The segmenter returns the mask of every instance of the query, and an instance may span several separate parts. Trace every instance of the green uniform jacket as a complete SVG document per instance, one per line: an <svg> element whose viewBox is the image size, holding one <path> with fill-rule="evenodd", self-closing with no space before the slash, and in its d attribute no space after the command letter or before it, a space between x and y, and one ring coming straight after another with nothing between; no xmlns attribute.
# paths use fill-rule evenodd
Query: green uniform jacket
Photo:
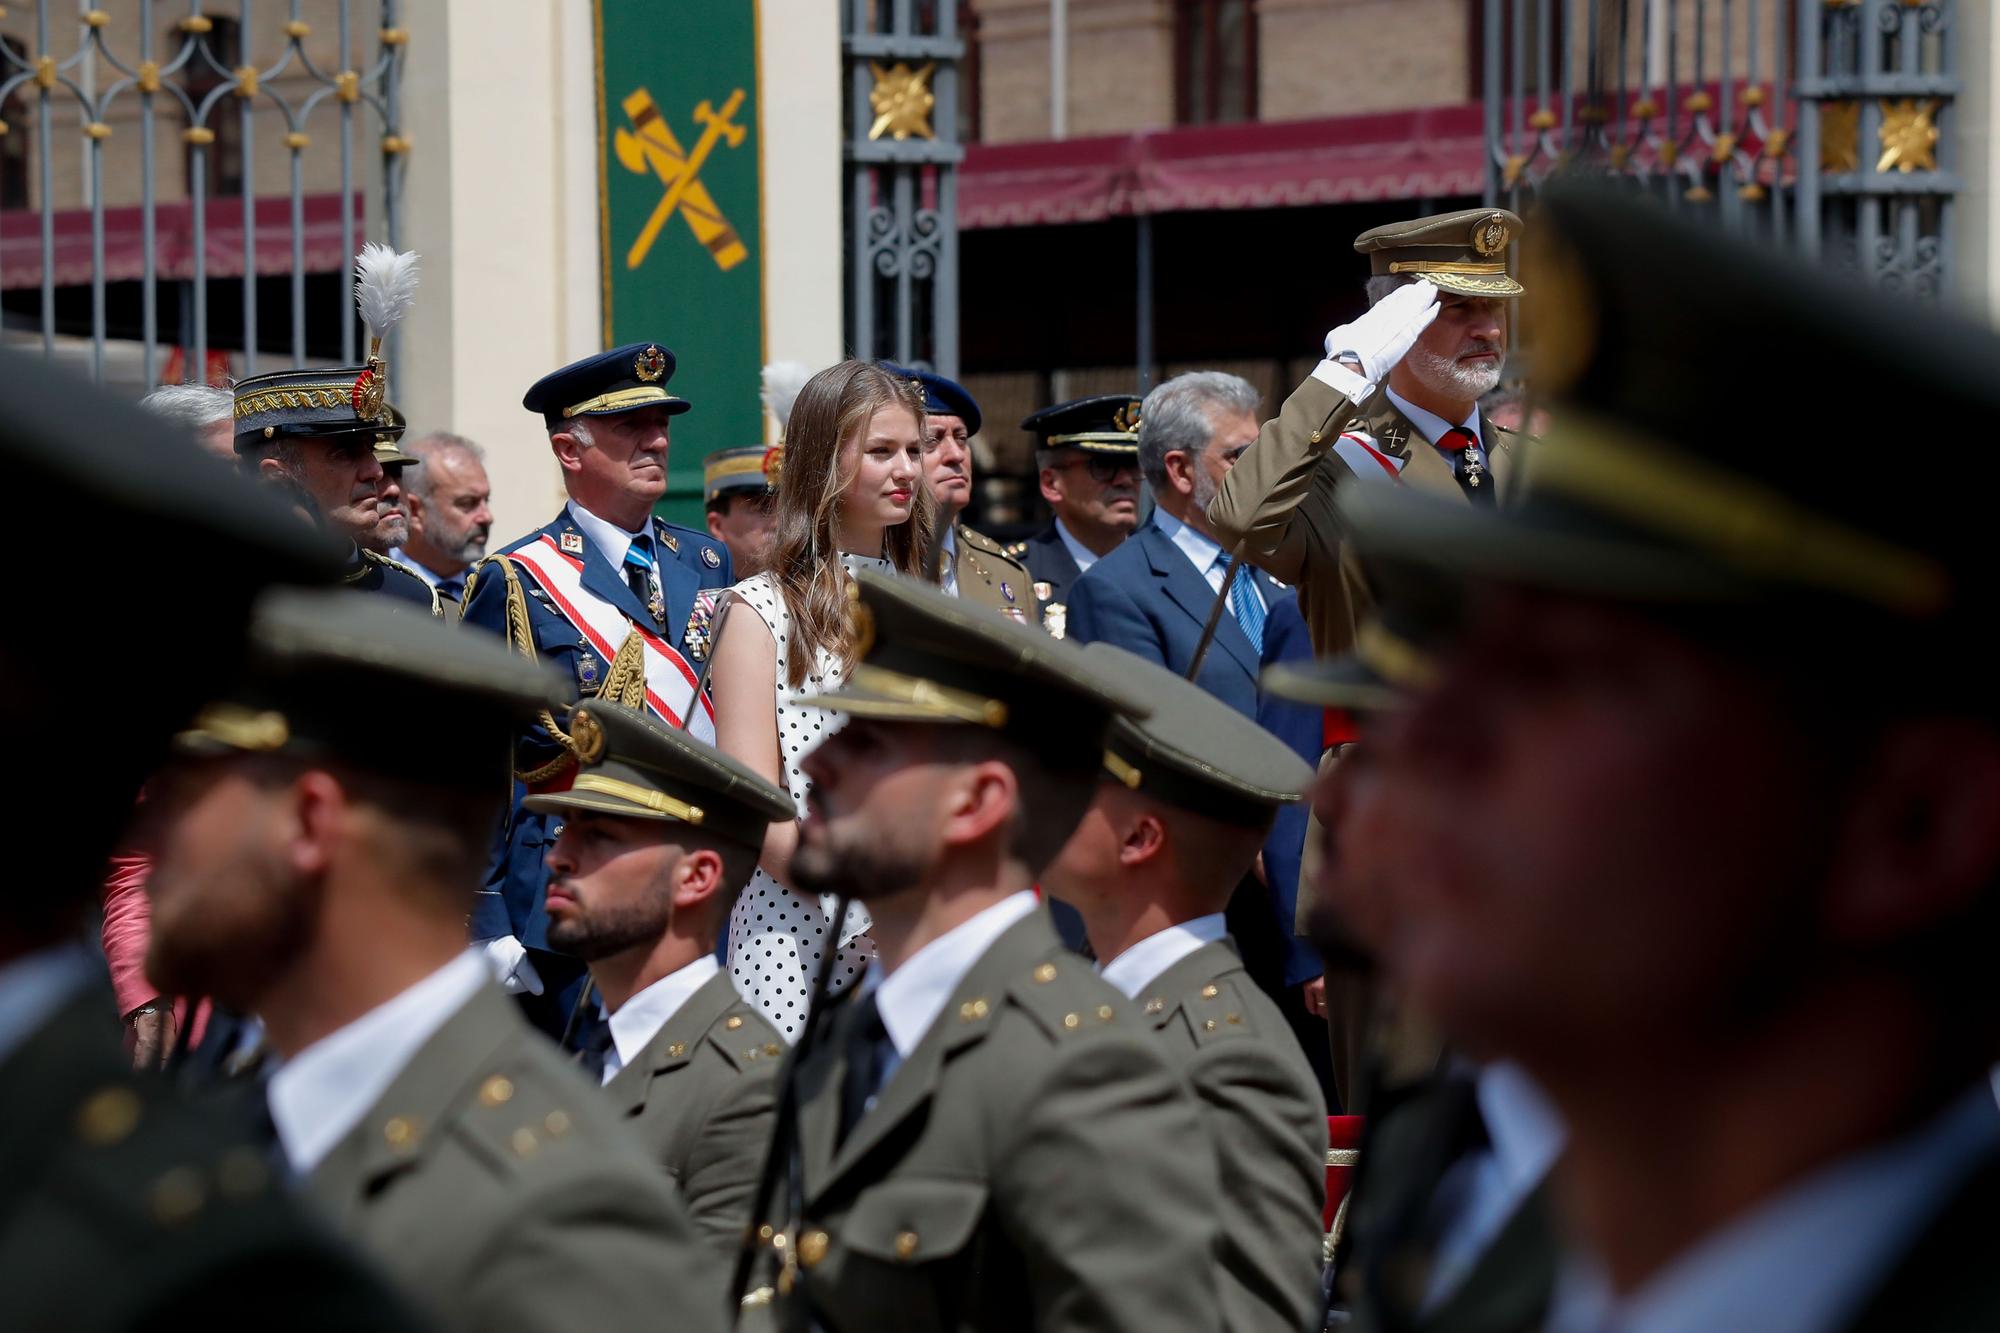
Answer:
<svg viewBox="0 0 2000 1333"><path fill-rule="evenodd" d="M1296 586L1314 648L1322 657L1347 651L1369 599L1356 569L1343 558L1343 531L1334 507L1343 487L1357 481L1356 473L1334 448L1343 432L1365 438L1374 449L1404 462L1399 482L1470 505L1449 464L1381 391L1361 408L1318 378L1308 377L1285 401L1278 417L1264 423L1257 440L1230 468L1207 514L1225 548L1247 537L1246 557L1275 577ZM1481 432L1499 497L1511 495L1511 439L1482 417ZM1368 483L1391 480L1385 471Z"/></svg>
<svg viewBox="0 0 2000 1333"><path fill-rule="evenodd" d="M665 1327L714 1331L725 1326L725 1279L670 1185L553 1044L531 1029L500 990L482 989L431 1036L368 1113L313 1172L307 1189L339 1229L377 1257L410 1294L447 1330L560 1330Z"/></svg>
<svg viewBox="0 0 2000 1333"><path fill-rule="evenodd" d="M141 1330L282 1328L310 1332L365 1329L395 1333L424 1327L384 1279L297 1206L276 1180L268 1147L214 1108L197 1108L176 1100L164 1080L135 1078L118 1043L115 1002L108 987L84 991L0 1062L0 1288L6 1294L0 1323L13 1333L137 1333Z"/></svg>
<svg viewBox="0 0 2000 1333"><path fill-rule="evenodd" d="M983 605L1029 624L1041 624L1040 610L1033 588L1033 579L1025 566L1009 555L999 543L961 524L955 527L956 538L953 550L953 566L957 583L957 594L961 599Z"/></svg>
<svg viewBox="0 0 2000 1333"><path fill-rule="evenodd" d="M1044 912L1037 911L1008 928L969 970L928 1032L879 1093L877 1102L836 1149L846 1033L856 1009L844 1005L799 1069L804 1216L792 1235L801 1273L787 1300L805 1299L828 1333L933 1333L938 1330L1198 1332L1223 1328L1215 1281L1217 1176L1197 1103L1132 1005L1062 946Z"/></svg>
<svg viewBox="0 0 2000 1333"><path fill-rule="evenodd" d="M735 1259L750 1219L753 1192L772 1132L778 1073L787 1047L779 1033L754 1005L740 998L727 971L719 972L696 990L604 1090L616 1112L673 1180L697 1226L727 1261Z"/></svg>
<svg viewBox="0 0 2000 1333"><path fill-rule="evenodd" d="M1221 1304L1231 1333L1308 1329L1320 1316L1327 1112L1314 1074L1281 1012L1251 981L1231 940L1205 945L1172 965L1139 993L1144 1011L1201 1102L1220 1171Z"/></svg>

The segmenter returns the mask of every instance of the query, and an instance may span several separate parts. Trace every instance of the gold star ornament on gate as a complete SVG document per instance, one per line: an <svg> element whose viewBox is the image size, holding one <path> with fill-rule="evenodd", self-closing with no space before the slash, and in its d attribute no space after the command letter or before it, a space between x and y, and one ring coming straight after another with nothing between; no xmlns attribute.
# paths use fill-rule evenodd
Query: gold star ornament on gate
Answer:
<svg viewBox="0 0 2000 1333"><path fill-rule="evenodd" d="M1939 103L1935 100L1922 104L1913 98L1895 102L1883 101L1882 106L1883 119L1879 134L1882 150L1875 169L1882 174L1894 169L1906 174L1918 171L1933 171L1937 169L1936 150L1940 132L1933 119Z"/></svg>
<svg viewBox="0 0 2000 1333"><path fill-rule="evenodd" d="M930 118L936 99L928 85L937 65L932 61L913 71L904 61L888 67L875 62L869 62L875 84L870 94L870 105L875 114L868 136L871 141L887 136L899 141L914 137L928 139L935 138Z"/></svg>

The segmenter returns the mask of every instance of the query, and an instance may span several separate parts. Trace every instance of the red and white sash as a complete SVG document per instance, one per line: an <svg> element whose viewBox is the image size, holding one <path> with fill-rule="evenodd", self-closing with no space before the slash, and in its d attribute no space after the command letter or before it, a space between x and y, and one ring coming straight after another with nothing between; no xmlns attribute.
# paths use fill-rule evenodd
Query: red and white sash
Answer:
<svg viewBox="0 0 2000 1333"><path fill-rule="evenodd" d="M650 711L677 729L694 691L698 673L675 647L643 625L636 624L614 605L584 588L581 578L583 561L562 552L554 539L546 535L507 556L545 592L557 611L604 659L607 671L628 635L637 631L643 643L646 685L645 701ZM704 696L688 730L691 735L712 744L716 738L712 703Z"/></svg>

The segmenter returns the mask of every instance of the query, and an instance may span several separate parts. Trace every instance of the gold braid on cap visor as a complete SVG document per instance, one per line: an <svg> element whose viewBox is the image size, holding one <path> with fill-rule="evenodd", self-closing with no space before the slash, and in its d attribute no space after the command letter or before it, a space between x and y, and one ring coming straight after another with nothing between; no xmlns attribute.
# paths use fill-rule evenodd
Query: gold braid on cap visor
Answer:
<svg viewBox="0 0 2000 1333"><path fill-rule="evenodd" d="M586 773L576 776L571 790L615 797L694 825L701 825L706 815L702 808L684 803L662 793L616 779Z"/></svg>

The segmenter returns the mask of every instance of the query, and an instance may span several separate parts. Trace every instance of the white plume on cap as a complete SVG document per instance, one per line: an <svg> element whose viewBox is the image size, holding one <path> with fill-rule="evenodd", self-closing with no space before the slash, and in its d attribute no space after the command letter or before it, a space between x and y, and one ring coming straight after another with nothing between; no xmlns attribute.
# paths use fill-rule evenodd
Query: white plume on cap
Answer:
<svg viewBox="0 0 2000 1333"><path fill-rule="evenodd" d="M807 364L795 361L780 361L767 364L762 368L762 399L777 421L781 434L785 431L797 396L814 372Z"/></svg>
<svg viewBox="0 0 2000 1333"><path fill-rule="evenodd" d="M418 269L419 254L412 252L397 252L384 244L368 243L363 246L355 262L356 280L354 291L359 310L377 344L407 315L413 304L419 276Z"/></svg>

